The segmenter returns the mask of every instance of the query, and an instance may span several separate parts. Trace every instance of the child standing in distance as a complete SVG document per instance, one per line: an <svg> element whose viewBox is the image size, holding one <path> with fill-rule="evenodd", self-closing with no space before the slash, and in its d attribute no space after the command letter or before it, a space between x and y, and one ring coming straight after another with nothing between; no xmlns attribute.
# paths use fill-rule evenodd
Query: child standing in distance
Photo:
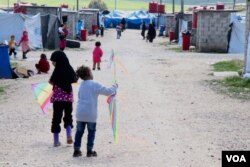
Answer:
<svg viewBox="0 0 250 167"><path fill-rule="evenodd" d="M120 39L121 35L122 29L121 25L117 25L116 27L117 35L117 39Z"/></svg>
<svg viewBox="0 0 250 167"><path fill-rule="evenodd" d="M11 54L14 53L14 58L16 58L16 54L17 54L15 50L15 48L17 45L16 40L15 42L15 37L16 36L12 35L11 34L10 39L8 43L9 47L9 56L13 55Z"/></svg>
<svg viewBox="0 0 250 167"><path fill-rule="evenodd" d="M95 44L96 47L95 48L93 51L93 70L95 70L96 66L97 63L97 69L100 70L100 66L101 58L103 54L103 52L101 48L100 49L101 43L102 42L97 41Z"/></svg>
<svg viewBox="0 0 250 167"><path fill-rule="evenodd" d="M102 24L100 28L101 37L105 36L104 35L104 26Z"/></svg>
<svg viewBox="0 0 250 167"><path fill-rule="evenodd" d="M49 71L50 67L50 65L45 54L41 54L40 59L37 65L36 63L35 66L38 72L36 73L40 74L43 73L47 73Z"/></svg>
<svg viewBox="0 0 250 167"><path fill-rule="evenodd" d="M29 44L28 32L27 31L23 31L23 36L22 36L20 41L18 45L19 47L21 44L23 55L23 59L27 59L26 54L31 50Z"/></svg>
<svg viewBox="0 0 250 167"><path fill-rule="evenodd" d="M95 32L97 38L100 34L100 32L99 28L97 28L96 27Z"/></svg>
<svg viewBox="0 0 250 167"><path fill-rule="evenodd" d="M89 67L83 66L79 66L76 72L77 76L81 78L83 80L80 85L80 87L78 93L78 98L76 114L77 127L75 136L74 149L73 157L78 157L82 155L82 152L80 151L81 145L81 140L86 126L88 131L87 142L87 157L93 157L97 156L97 152L93 151L95 136L96 128L97 116L97 112L98 96L100 95L104 95L108 96L116 93L117 85L113 85L113 86L108 88L103 86L97 82L93 81L93 75Z"/></svg>
<svg viewBox="0 0 250 167"><path fill-rule="evenodd" d="M77 80L76 74L75 72L70 64L68 59L66 55L63 51L54 51L52 54L50 59L55 67L54 71L53 72L49 81L53 86L53 93L51 99L51 103L53 103L53 114L51 131L54 135L54 146L56 147L61 145L60 141L59 140L59 134L61 130L60 124L62 119L63 114L64 116L63 120L64 122L64 128L66 129L67 141L68 144L72 144L73 142L71 134L71 130L73 127L72 111L73 109L72 105L73 101L73 90L71 84L78 81Z"/></svg>

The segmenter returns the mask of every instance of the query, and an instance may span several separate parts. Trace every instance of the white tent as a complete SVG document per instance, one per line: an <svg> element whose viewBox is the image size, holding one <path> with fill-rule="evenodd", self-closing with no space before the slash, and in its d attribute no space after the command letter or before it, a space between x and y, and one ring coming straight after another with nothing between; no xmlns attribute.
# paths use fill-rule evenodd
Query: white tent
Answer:
<svg viewBox="0 0 250 167"><path fill-rule="evenodd" d="M41 21L40 14L38 14L34 16L29 16L21 14L16 14L0 13L0 23L1 27L0 36L0 41L4 42L5 41L9 41L11 35L15 35L16 42L18 43L20 40L22 36L22 34L24 30L28 31L30 45L32 49L42 48L42 44L41 25Z"/></svg>
<svg viewBox="0 0 250 167"><path fill-rule="evenodd" d="M245 34L245 28L246 26L244 17L238 16L234 13L232 13L231 16L232 29L231 36L229 44L229 48L228 52L231 53L244 53Z"/></svg>

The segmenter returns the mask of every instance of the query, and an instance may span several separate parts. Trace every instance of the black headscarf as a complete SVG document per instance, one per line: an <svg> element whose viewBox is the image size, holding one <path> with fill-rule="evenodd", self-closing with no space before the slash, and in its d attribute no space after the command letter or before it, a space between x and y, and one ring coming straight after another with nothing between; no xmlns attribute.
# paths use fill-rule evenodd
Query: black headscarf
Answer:
<svg viewBox="0 0 250 167"><path fill-rule="evenodd" d="M65 53L61 51L54 51L51 56L50 60L54 62L56 62L54 71L53 72L51 76L50 81L53 85L56 85L68 93L72 92L72 88L71 84L77 81L77 77L75 72L70 64L68 59Z"/></svg>

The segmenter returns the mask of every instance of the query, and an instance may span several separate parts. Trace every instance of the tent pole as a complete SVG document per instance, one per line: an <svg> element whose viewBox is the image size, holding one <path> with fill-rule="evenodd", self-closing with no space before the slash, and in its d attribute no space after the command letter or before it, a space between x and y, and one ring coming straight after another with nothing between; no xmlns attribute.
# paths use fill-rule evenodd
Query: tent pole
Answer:
<svg viewBox="0 0 250 167"><path fill-rule="evenodd" d="M78 13L79 7L79 0L77 0L76 3L76 9Z"/></svg>
<svg viewBox="0 0 250 167"><path fill-rule="evenodd" d="M173 15L175 12L175 0L173 0L172 6L173 4L172 9Z"/></svg>
<svg viewBox="0 0 250 167"><path fill-rule="evenodd" d="M181 13L184 13L184 0L181 0Z"/></svg>
<svg viewBox="0 0 250 167"><path fill-rule="evenodd" d="M8 8L7 6L8 12L9 14L9 0L7 1L8 3Z"/></svg>
<svg viewBox="0 0 250 167"><path fill-rule="evenodd" d="M233 0L233 11L235 9L236 1L237 0Z"/></svg>

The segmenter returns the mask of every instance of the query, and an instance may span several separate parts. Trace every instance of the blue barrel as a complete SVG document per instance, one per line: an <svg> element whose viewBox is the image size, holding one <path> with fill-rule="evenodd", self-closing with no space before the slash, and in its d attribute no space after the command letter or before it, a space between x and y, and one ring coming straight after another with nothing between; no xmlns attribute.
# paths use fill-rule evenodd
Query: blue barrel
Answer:
<svg viewBox="0 0 250 167"><path fill-rule="evenodd" d="M165 26L164 25L160 25L159 36L163 36L163 32L165 31Z"/></svg>

